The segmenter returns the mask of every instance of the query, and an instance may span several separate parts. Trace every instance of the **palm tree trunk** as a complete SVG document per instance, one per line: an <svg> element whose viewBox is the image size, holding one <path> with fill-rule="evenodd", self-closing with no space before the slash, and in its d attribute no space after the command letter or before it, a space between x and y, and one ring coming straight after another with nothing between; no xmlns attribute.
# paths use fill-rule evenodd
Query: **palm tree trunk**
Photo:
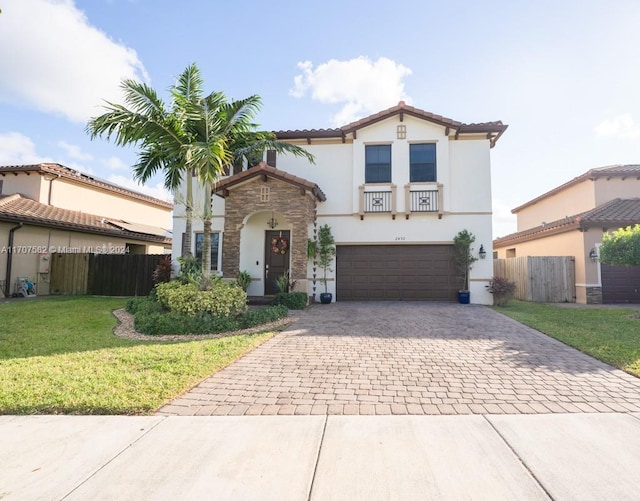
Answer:
<svg viewBox="0 0 640 501"><path fill-rule="evenodd" d="M189 168L186 178L186 193L185 208L186 216L185 235L182 244L182 257L188 257L192 255L192 237L193 233L192 229L193 213L193 176L191 171Z"/></svg>
<svg viewBox="0 0 640 501"><path fill-rule="evenodd" d="M203 276L206 278L210 277L211 265L211 238L212 216L212 189L210 183L205 183L205 195L203 216L203 246L202 269Z"/></svg>

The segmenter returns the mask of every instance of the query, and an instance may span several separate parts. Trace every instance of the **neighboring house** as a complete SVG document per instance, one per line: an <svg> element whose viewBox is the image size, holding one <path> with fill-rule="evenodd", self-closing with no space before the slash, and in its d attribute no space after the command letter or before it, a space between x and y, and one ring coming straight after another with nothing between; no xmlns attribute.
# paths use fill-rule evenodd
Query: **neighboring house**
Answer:
<svg viewBox="0 0 640 501"><path fill-rule="evenodd" d="M498 258L530 256L571 256L575 257L576 303L640 302L640 269L602 265L597 260L598 250L605 232L615 231L619 228L640 223L640 165L617 165L589 170L584 174L512 210L517 216L517 232L495 240L493 244Z"/></svg>
<svg viewBox="0 0 640 501"><path fill-rule="evenodd" d="M49 294L49 265L51 253L118 253L161 254L171 251L171 235L170 231L172 204L86 175L58 164L43 163L35 165L0 166L0 284L7 295L14 293L17 277L27 277L35 284L38 295Z"/></svg>
<svg viewBox="0 0 640 501"><path fill-rule="evenodd" d="M212 267L228 279L233 279L242 271L248 271L253 279L247 294L259 296L277 293L275 279L287 271L296 283L295 289L311 294L323 292L322 271L313 267L307 256L307 243L320 225L330 225L337 244L336 260L329 275L328 288L336 300L455 300L460 283L452 262L452 241L458 232L466 228L476 236L475 253L482 247L491 255L492 217L490 150L507 127L501 122L465 124L400 103L396 106L340 128L275 132L278 139L302 146L315 156L315 165L304 159L267 152L267 162L220 180L214 190L212 252ZM472 270L470 288L473 303L491 304L492 298L485 288L492 275L492 259L476 262ZM174 213L174 235L184 232L184 207L176 206ZM202 223L195 221L194 254L201 257ZM174 238L173 257L180 256L181 241Z"/></svg>

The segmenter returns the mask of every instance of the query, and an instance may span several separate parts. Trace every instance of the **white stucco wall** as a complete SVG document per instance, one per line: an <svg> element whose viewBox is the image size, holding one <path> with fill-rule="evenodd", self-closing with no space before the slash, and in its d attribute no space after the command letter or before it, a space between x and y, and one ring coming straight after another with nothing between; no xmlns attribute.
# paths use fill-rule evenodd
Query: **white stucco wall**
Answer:
<svg viewBox="0 0 640 501"><path fill-rule="evenodd" d="M493 298L484 288L493 275L492 248L490 144L485 138L455 140L444 135L444 127L405 115L403 122L396 116L358 130L355 139L322 141L309 145L301 145L315 156L316 164L311 166L305 159L279 155L277 159L277 168L317 184L327 196L327 201L318 204L318 225L329 224L337 245L356 244L387 244L400 245L423 244L452 244L454 236L464 228L476 235L475 254L483 244L488 257L475 263L471 271L470 282L472 303L492 304ZM409 144L422 142L436 142L437 168L437 181L443 185L443 216L440 220L437 213L411 213L409 220L405 218L404 187L410 180ZM392 144L392 183L397 186L397 215L395 220L388 214L366 214L361 221L359 214L359 186L364 184L365 162L365 144ZM259 217L265 219L253 228L246 224L241 237L241 270L246 269L257 279L250 285L249 294L261 295L264 288L261 282L264 247L264 232L269 214L262 213L250 220L255 223ZM174 209L174 228L173 257L180 256L181 237L184 227L184 207L177 203ZM224 202L217 196L214 205L214 231L223 231ZM407 139L397 139L396 128L399 123L406 125ZM335 294L334 272L330 272L328 289ZM200 221L194 221L194 231L202 227ZM196 189L196 199L202 199L201 189ZM284 222L278 229L290 229ZM324 290L318 281L316 291ZM285 221L284 216L278 214L277 219ZM313 276L309 265L308 278ZM321 277L321 270L317 270L317 277Z"/></svg>

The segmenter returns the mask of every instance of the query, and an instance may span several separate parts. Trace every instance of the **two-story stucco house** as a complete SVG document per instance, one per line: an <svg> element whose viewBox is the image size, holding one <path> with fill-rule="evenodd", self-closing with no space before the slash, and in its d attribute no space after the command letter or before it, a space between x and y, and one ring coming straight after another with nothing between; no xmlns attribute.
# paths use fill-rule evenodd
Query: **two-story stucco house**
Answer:
<svg viewBox="0 0 640 501"><path fill-rule="evenodd" d="M340 128L285 131L275 132L278 139L302 146L315 156L315 165L301 158L267 152L267 162L219 180L214 190L212 252L212 267L228 279L233 279L242 271L247 271L253 279L247 294L259 296L277 293L275 278L288 271L297 289L312 294L325 291L319 280L321 273L307 257L307 244L321 225L329 225L336 240L337 254L327 285L335 300L455 300L460 283L452 261L452 241L457 232L466 229L476 235L475 254L482 248L491 257L492 214L490 150L508 126L498 122L466 124L424 111L400 102L398 105ZM492 275L492 259L475 262L470 277L471 303L492 304L492 298L485 288ZM177 205L174 214L174 235L180 235L185 229L184 208ZM195 229L193 253L199 257L202 239L201 229ZM174 237L173 256L180 256L181 240Z"/></svg>
<svg viewBox="0 0 640 501"><path fill-rule="evenodd" d="M499 258L531 256L571 256L575 257L576 303L593 303L640 302L640 268L602 265L598 260L598 248L602 242L604 233L640 223L640 165L615 165L591 169L579 176L513 209L513 213L517 215L517 232L495 240L493 244Z"/></svg>
<svg viewBox="0 0 640 501"><path fill-rule="evenodd" d="M38 295L50 294L50 258L52 253L114 253L163 254L171 248L171 215L173 204L133 191L55 163L42 163L31 165L0 166L0 290L0 294L9 295L15 291L17 277L28 277L36 286Z"/></svg>

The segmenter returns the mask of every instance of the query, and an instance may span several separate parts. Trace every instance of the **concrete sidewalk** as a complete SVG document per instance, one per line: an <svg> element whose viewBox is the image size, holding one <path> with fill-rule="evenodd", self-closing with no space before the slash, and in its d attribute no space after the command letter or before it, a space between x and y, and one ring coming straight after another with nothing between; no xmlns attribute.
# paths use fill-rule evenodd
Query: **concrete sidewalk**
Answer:
<svg viewBox="0 0 640 501"><path fill-rule="evenodd" d="M209 499L224 500L374 500L475 499L636 500L640 492L640 413L616 414L576 414L425 416L264 416L248 417L0 416L0 500L74 499L85 500Z"/></svg>

